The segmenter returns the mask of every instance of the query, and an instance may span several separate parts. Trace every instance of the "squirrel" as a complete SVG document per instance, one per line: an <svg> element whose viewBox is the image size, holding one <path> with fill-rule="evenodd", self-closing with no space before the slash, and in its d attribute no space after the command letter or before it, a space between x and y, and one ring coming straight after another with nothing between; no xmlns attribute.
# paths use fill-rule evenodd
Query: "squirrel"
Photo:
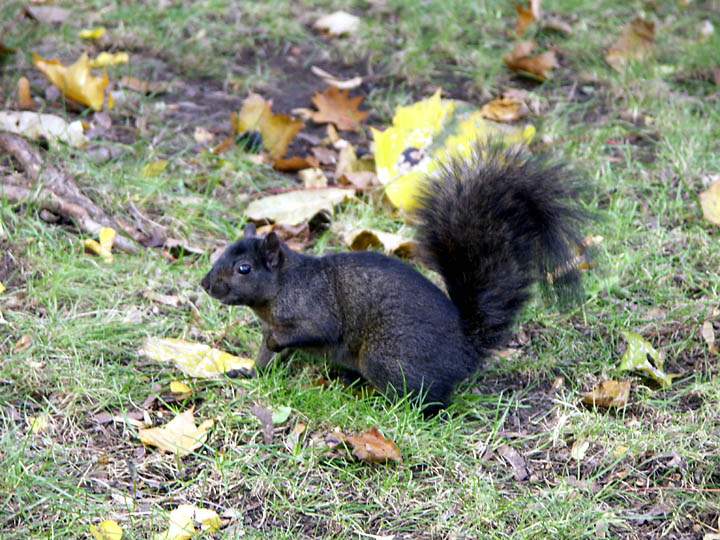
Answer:
<svg viewBox="0 0 720 540"><path fill-rule="evenodd" d="M583 239L580 230L589 216L582 205L583 184L566 167L542 155L534 156L519 148L503 149L495 145L477 146L469 159L453 159L423 183L415 216L421 252L445 283L447 294L414 268L398 259L375 252L334 253L316 257L292 251L274 232L259 237L253 224L246 226L243 238L228 247L201 282L203 289L224 304L249 306L263 323L263 340L255 365L262 369L277 352L295 348L326 354L332 362L356 372L382 392L418 396L426 412L433 413L447 406L457 385L474 374L491 351L506 344L518 314L529 299L533 283L550 282L561 296L581 291L579 270L570 263Z"/></svg>

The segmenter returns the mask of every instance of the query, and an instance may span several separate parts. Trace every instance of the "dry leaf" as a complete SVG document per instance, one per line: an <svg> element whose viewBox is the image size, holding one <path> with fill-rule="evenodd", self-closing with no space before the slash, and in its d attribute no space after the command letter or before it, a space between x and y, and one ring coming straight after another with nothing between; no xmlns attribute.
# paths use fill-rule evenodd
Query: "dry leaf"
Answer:
<svg viewBox="0 0 720 540"><path fill-rule="evenodd" d="M617 71L622 72L627 66L630 61L637 61L645 59L651 55L654 44L655 36L655 26L653 22L643 20L642 18L637 18L629 24L625 26L619 38L609 49L605 56L607 63Z"/></svg>
<svg viewBox="0 0 720 540"><path fill-rule="evenodd" d="M168 160L156 160L145 165L142 170L142 175L147 178L156 177L163 173L167 168L168 164Z"/></svg>
<svg viewBox="0 0 720 540"><path fill-rule="evenodd" d="M252 359L238 357L218 349L212 348L205 344L195 343L179 339L167 338L158 338L148 337L138 353L160 362L174 362L179 369L188 376L195 378L219 378L225 374L232 376L240 373L245 374L253 370L255 364Z"/></svg>
<svg viewBox="0 0 720 540"><path fill-rule="evenodd" d="M90 60L90 64L92 68L101 68L119 65L129 64L129 54L126 52L108 53L110 52L102 52L95 58Z"/></svg>
<svg viewBox="0 0 720 540"><path fill-rule="evenodd" d="M192 388L184 382L178 381L171 381L170 385L170 389L171 393L186 396L190 396L192 393Z"/></svg>
<svg viewBox="0 0 720 540"><path fill-rule="evenodd" d="M6 131L17 134L32 140L45 140L52 145L62 142L74 147L79 148L87 146L88 140L84 133L82 122L78 120L69 123L61 117L51 114L45 114L28 111L0 111L0 131Z"/></svg>
<svg viewBox="0 0 720 540"><path fill-rule="evenodd" d="M139 438L144 444L157 447L161 450L173 453L181 457L188 455L203 445L207 439L207 431L213 426L213 420L206 420L198 426L195 425L194 414L194 407L180 414L162 427L139 429Z"/></svg>
<svg viewBox="0 0 720 540"><path fill-rule="evenodd" d="M69 17L70 13L68 10L55 6L26 6L24 9L25 14L29 17L39 22L46 24L62 24Z"/></svg>
<svg viewBox="0 0 720 540"><path fill-rule="evenodd" d="M370 463L385 463L392 461L402 464L402 456L399 448L395 442L384 437L380 432L377 427L373 427L368 430L356 436L346 435L339 432L333 432L330 436L336 436L340 441L348 444L352 447L353 455L358 459Z"/></svg>
<svg viewBox="0 0 720 540"><path fill-rule="evenodd" d="M104 520L96 526L92 524L89 529L91 534L95 540L121 540L123 536L123 530L118 523L112 520Z"/></svg>
<svg viewBox="0 0 720 540"><path fill-rule="evenodd" d="M222 525L222 521L217 513L213 510L200 508L194 505L184 504L179 506L169 514L169 523L168 530L160 534L153 536L154 540L189 540L197 534L195 527L195 523L200 524L202 530L208 531L211 534L219 530Z"/></svg>
<svg viewBox="0 0 720 540"><path fill-rule="evenodd" d="M718 352L717 346L715 344L715 334L713 324L711 321L705 321L702 326L701 330L701 334L704 340L708 346L710 354L717 354Z"/></svg>
<svg viewBox="0 0 720 540"><path fill-rule="evenodd" d="M105 73L102 78L93 76L91 72L91 64L87 54L83 53L75 63L69 66L64 66L57 60L46 60L34 52L33 57L34 65L68 98L79 103L90 107L97 111L102 110L105 97L105 91L109 84L109 77Z"/></svg>
<svg viewBox="0 0 720 540"><path fill-rule="evenodd" d="M27 418L28 426L33 434L37 434L46 431L50 424L50 418L48 414L43 414L33 417L31 416Z"/></svg>
<svg viewBox="0 0 720 540"><path fill-rule="evenodd" d="M296 448L300 441L300 437L306 430L306 426L303 422L298 422L291 432L286 438L285 442L285 446L288 451L292 453Z"/></svg>
<svg viewBox="0 0 720 540"><path fill-rule="evenodd" d="M173 295L167 295L163 294L150 290L145 290L142 294L143 297L152 301L165 305L177 308L183 304L183 300L179 296Z"/></svg>
<svg viewBox="0 0 720 540"><path fill-rule="evenodd" d="M232 121L235 131L239 134L256 132L260 133L263 145L273 159L282 158L286 153L288 147L297 134L305 126L302 122L285 115L272 114L271 103L256 94L250 94L245 100L239 114L233 114Z"/></svg>
<svg viewBox="0 0 720 540"><path fill-rule="evenodd" d="M143 80L133 77L129 77L125 76L120 79L119 86L126 88L139 93L150 94L157 94L167 92L169 88L169 83L165 82L154 82Z"/></svg>
<svg viewBox="0 0 720 540"><path fill-rule="evenodd" d="M511 98L503 97L491 101L487 103L482 107L481 112L482 116L491 120L502 122L513 122L525 117L529 112L528 108L523 101Z"/></svg>
<svg viewBox="0 0 720 540"><path fill-rule="evenodd" d="M31 95L31 90L29 80L25 77L20 77L17 84L18 98L18 108L25 110L31 111L35 110L37 106Z"/></svg>
<svg viewBox="0 0 720 540"><path fill-rule="evenodd" d="M203 127L199 126L195 128L193 135L195 141L199 144L203 145L207 145L214 139L214 135Z"/></svg>
<svg viewBox="0 0 720 540"><path fill-rule="evenodd" d="M619 367L619 370L638 371L657 382L663 387L669 387L672 382L672 375L667 374L663 371L664 363L664 359L660 353L652 347L652 345L638 334L631 332L623 332L623 335L627 341L627 348Z"/></svg>
<svg viewBox="0 0 720 540"><path fill-rule="evenodd" d="M6 288L4 284L0 281L0 294L4 293L6 290Z"/></svg>
<svg viewBox="0 0 720 540"><path fill-rule="evenodd" d="M504 61L509 68L519 74L541 81L548 80L551 76L552 70L560 66L554 51L547 51L541 54L534 56L530 56L536 45L534 42L527 41L518 43L515 47L512 52L504 57Z"/></svg>
<svg viewBox="0 0 720 540"><path fill-rule="evenodd" d="M311 150L315 158L318 160L320 164L327 165L335 165L338 160L338 154L335 150L323 147L313 147Z"/></svg>
<svg viewBox="0 0 720 540"><path fill-rule="evenodd" d="M573 444L570 454L571 458L578 462L582 461L586 454L588 449L589 449L590 443L588 440L578 439Z"/></svg>
<svg viewBox="0 0 720 540"><path fill-rule="evenodd" d="M502 445L497 449L497 453L511 465L516 481L524 481L529 477L529 473L525 459L517 450L507 445Z"/></svg>
<svg viewBox="0 0 720 540"><path fill-rule="evenodd" d="M104 26L94 27L96 28L83 29L77 34L82 39L93 40L97 40L101 38L105 35L107 31Z"/></svg>
<svg viewBox="0 0 720 540"><path fill-rule="evenodd" d="M527 30L537 19L531 8L517 3L516 7L517 15L517 19L515 31L518 36L521 37L525 34Z"/></svg>
<svg viewBox="0 0 720 540"><path fill-rule="evenodd" d="M88 239L84 240L85 251L100 256L105 262L109 263L113 261L113 256L111 250L116 237L116 232L114 229L107 227L102 227L99 232L99 241Z"/></svg>
<svg viewBox="0 0 720 540"><path fill-rule="evenodd" d="M251 411L258 419L262 426L263 439L265 444L272 444L274 431L272 419L272 411L257 404L252 406Z"/></svg>
<svg viewBox="0 0 720 540"><path fill-rule="evenodd" d="M296 251L302 251L306 248L310 241L310 229L308 223L304 223L296 226L292 226L273 224L258 227L257 232L259 236L265 236L271 232L275 232L281 240L285 241L290 248Z"/></svg>
<svg viewBox="0 0 720 540"><path fill-rule="evenodd" d="M354 33L358 30L360 23L360 18L357 17L344 11L336 11L334 13L320 17L313 25L315 28L332 36L340 36Z"/></svg>
<svg viewBox="0 0 720 540"><path fill-rule="evenodd" d="M307 222L320 213L326 213L332 216L334 211L334 207L353 197L355 192L349 189L335 188L323 188L321 189L292 191L255 200L246 208L246 216L253 221L269 221L279 224L292 226Z"/></svg>
<svg viewBox="0 0 720 540"><path fill-rule="evenodd" d="M317 66L312 66L311 71L325 82L328 86L332 86L344 90L348 90L356 88L361 85L363 80L362 77L357 76L347 80L341 80L321 68Z"/></svg>
<svg viewBox="0 0 720 540"><path fill-rule="evenodd" d="M624 407L628 404L631 385L631 381L626 381L604 380L594 387L591 392L585 393L582 398L582 402L587 405L608 408L620 408Z"/></svg>
<svg viewBox="0 0 720 540"><path fill-rule="evenodd" d="M414 257L418 249L418 245L416 241L399 235L370 229L363 229L361 230L352 231L345 236L345 244L351 249L356 251L367 250L373 248L381 248L385 254L406 258Z"/></svg>
<svg viewBox="0 0 720 540"><path fill-rule="evenodd" d="M302 156L291 156L293 157L277 159L273 163L273 167L277 170L283 172L293 172L303 170L301 169L315 168L319 167L319 162L314 157L310 156L300 157Z"/></svg>
<svg viewBox="0 0 720 540"><path fill-rule="evenodd" d="M551 30L567 35L571 35L573 32L571 25L558 17L550 16L543 19L542 24L543 29Z"/></svg>
<svg viewBox="0 0 720 540"><path fill-rule="evenodd" d="M362 171L358 172L347 172L339 179L341 184L348 185L352 185L356 191L361 192L367 191L372 187L380 185L380 183L376 173L367 171Z"/></svg>
<svg viewBox="0 0 720 540"><path fill-rule="evenodd" d="M13 353L20 353L25 351L30 348L32 343L32 339L30 335L25 334L20 337L13 347Z"/></svg>
<svg viewBox="0 0 720 540"><path fill-rule="evenodd" d="M704 218L708 221L716 225L720 225L720 179L711 184L708 189L700 194L700 200Z"/></svg>
<svg viewBox="0 0 720 540"><path fill-rule="evenodd" d="M303 183L305 189L311 189L326 188L328 184L328 180L321 168L309 168L298 171L298 177Z"/></svg>
<svg viewBox="0 0 720 540"><path fill-rule="evenodd" d="M321 93L317 93L313 96L312 100L318 111L313 113L312 120L317 123L333 123L339 130L354 131L359 130L363 121L368 117L369 113L365 111L360 111L359 108L364 99L361 95L351 98L348 90L340 90L334 87L330 87Z"/></svg>

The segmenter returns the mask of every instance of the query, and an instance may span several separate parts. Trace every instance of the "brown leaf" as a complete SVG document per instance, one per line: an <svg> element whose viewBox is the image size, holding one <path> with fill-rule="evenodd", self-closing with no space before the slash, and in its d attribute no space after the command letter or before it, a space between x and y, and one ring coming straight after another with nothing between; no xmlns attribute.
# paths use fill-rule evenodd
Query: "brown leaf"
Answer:
<svg viewBox="0 0 720 540"><path fill-rule="evenodd" d="M31 344L32 344L32 340L31 336L27 335L22 335L18 340L13 347L13 352L18 353L23 352L30 348Z"/></svg>
<svg viewBox="0 0 720 540"><path fill-rule="evenodd" d="M21 77L18 81L17 87L18 95L18 108L24 110L29 110L31 111L36 109L37 105L32 98L29 80L25 77Z"/></svg>
<svg viewBox="0 0 720 540"><path fill-rule="evenodd" d="M511 465L515 477L517 481L525 481L529 476L529 472L524 457L518 453L515 449L507 445L502 445L497 449L497 453Z"/></svg>
<svg viewBox="0 0 720 540"><path fill-rule="evenodd" d="M535 48L535 43L530 41L525 41L517 44L511 53L505 56L504 60L509 69L521 75L541 81L548 80L551 76L551 71L559 66L555 52L551 50L535 56L529 56Z"/></svg>
<svg viewBox="0 0 720 540"><path fill-rule="evenodd" d="M352 436L342 435L341 439L348 443L353 448L353 455L360 460L370 463L384 463L391 461L402 463L402 456L399 448L395 442L384 437L380 432L376 426L356 436Z"/></svg>
<svg viewBox="0 0 720 540"><path fill-rule="evenodd" d="M376 173L367 171L361 171L357 172L346 172L339 180L339 184L352 185L356 191L361 192L367 191L373 187L379 185L380 183Z"/></svg>
<svg viewBox="0 0 720 540"><path fill-rule="evenodd" d="M641 18L636 18L630 24L625 26L619 38L609 49L605 56L607 63L617 71L622 72L630 61L647 59L651 53L654 46L655 36L655 26L653 22L645 20Z"/></svg>
<svg viewBox="0 0 720 540"><path fill-rule="evenodd" d="M350 232L344 239L347 246L356 251L381 248L385 254L391 254L403 258L411 258L417 253L418 245L416 241L399 235L370 229L363 229Z"/></svg>
<svg viewBox="0 0 720 540"><path fill-rule="evenodd" d="M297 134L304 126L303 122L286 115L272 113L272 104L257 94L250 94L246 99L239 114L232 114L232 122L237 134L256 131L262 136L262 144L272 158L277 160L285 155L290 144Z"/></svg>
<svg viewBox="0 0 720 540"><path fill-rule="evenodd" d="M272 166L277 170L283 172L293 172L310 168L316 168L320 165L317 159L311 156L294 156L287 158L281 158L274 161Z"/></svg>
<svg viewBox="0 0 720 540"><path fill-rule="evenodd" d="M709 188L700 194L701 205L704 217L706 220L716 225L720 225L720 179L711 184Z"/></svg>
<svg viewBox="0 0 720 540"><path fill-rule="evenodd" d="M261 422L263 438L265 444L272 444L274 432L272 418L272 411L257 404L252 406L251 411L258 419Z"/></svg>
<svg viewBox="0 0 720 540"><path fill-rule="evenodd" d="M290 248L296 251L301 251L305 249L310 242L310 229L308 223L304 223L294 226L275 224L265 225L257 228L257 235L264 236L274 231L280 239L287 243Z"/></svg>
<svg viewBox="0 0 720 540"><path fill-rule="evenodd" d="M606 380L601 382L593 388L591 392L585 393L582 398L582 402L587 405L605 408L621 408L626 406L628 402L631 385L631 381L624 381Z"/></svg>
<svg viewBox="0 0 720 540"><path fill-rule="evenodd" d="M487 103L482 107L481 112L482 116L488 119L500 122L511 122L516 121L526 116L529 112L528 108L524 102L520 100L503 97L491 101Z"/></svg>
<svg viewBox="0 0 720 540"><path fill-rule="evenodd" d="M573 31L571 25L559 17L551 16L543 19L542 24L543 29L551 30L563 34L567 35L571 35Z"/></svg>
<svg viewBox="0 0 720 540"><path fill-rule="evenodd" d="M298 172L298 177L303 183L305 189L311 189L326 188L328 185L328 180L321 168L307 168Z"/></svg>
<svg viewBox="0 0 720 540"><path fill-rule="evenodd" d="M147 81L133 77L125 76L120 79L118 86L126 88L139 93L148 94L158 94L167 92L169 89L169 83L160 81L158 82Z"/></svg>
<svg viewBox="0 0 720 540"><path fill-rule="evenodd" d="M709 351L712 354L717 354L718 350L715 341L715 333L713 323L710 321L705 321L702 326L701 330L701 334L706 344L708 345Z"/></svg>
<svg viewBox="0 0 720 540"><path fill-rule="evenodd" d="M318 160L320 164L327 165L336 165L338 158L338 154L335 150L324 147L313 147L311 150L315 158Z"/></svg>
<svg viewBox="0 0 720 540"><path fill-rule="evenodd" d="M312 120L317 123L333 123L339 130L356 131L360 129L360 124L368 117L369 113L365 111L360 111L359 107L364 98L360 96L350 98L348 90L341 90L331 86L322 93L316 93L312 99L314 105L317 107L318 111L313 114Z"/></svg>
<svg viewBox="0 0 720 540"><path fill-rule="evenodd" d="M518 4L516 8L518 18L517 19L515 31L518 36L521 37L525 34L528 28L537 20L531 8Z"/></svg>

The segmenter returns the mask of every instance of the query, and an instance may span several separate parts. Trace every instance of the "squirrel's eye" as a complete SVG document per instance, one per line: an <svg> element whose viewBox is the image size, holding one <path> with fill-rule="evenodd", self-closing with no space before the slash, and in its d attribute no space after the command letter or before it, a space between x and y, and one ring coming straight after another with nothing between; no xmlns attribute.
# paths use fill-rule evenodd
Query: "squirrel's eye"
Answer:
<svg viewBox="0 0 720 540"><path fill-rule="evenodd" d="M251 269L251 265L247 264L239 264L237 268L237 272L241 274L246 274L250 273Z"/></svg>

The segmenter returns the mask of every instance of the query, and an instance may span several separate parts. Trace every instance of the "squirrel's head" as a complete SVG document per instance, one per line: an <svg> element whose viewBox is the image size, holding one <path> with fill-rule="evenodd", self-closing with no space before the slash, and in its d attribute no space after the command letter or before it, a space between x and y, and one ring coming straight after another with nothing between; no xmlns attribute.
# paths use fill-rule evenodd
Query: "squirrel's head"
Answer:
<svg viewBox="0 0 720 540"><path fill-rule="evenodd" d="M281 241L273 231L264 237L256 235L255 225L249 225L245 228L244 237L228 247L202 280L201 285L210 295L225 304L234 305L261 306L273 299L277 295L278 283L278 274L282 267L286 256Z"/></svg>

